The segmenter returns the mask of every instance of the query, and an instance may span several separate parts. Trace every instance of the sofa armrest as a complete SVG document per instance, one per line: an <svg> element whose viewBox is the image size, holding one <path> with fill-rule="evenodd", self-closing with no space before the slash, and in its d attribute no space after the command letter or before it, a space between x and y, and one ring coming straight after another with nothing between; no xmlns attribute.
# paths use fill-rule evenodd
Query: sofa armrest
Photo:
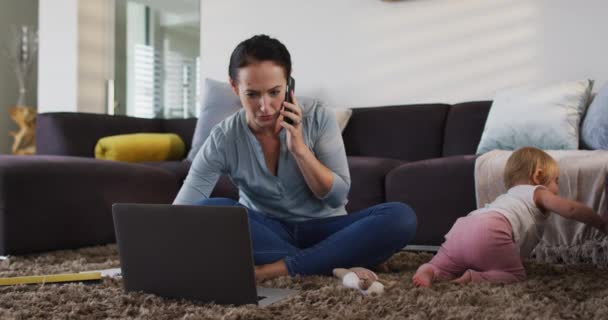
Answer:
<svg viewBox="0 0 608 320"><path fill-rule="evenodd" d="M142 165L75 157L53 156L12 156L0 155L0 254L17 254L71 248L110 243L115 242L111 207L113 203L124 202L147 203L171 203L176 195L179 186L175 176L163 170Z"/></svg>
<svg viewBox="0 0 608 320"><path fill-rule="evenodd" d="M454 156L414 162L402 165L389 172L386 179L387 201L398 201L410 205L414 210L418 218L418 228L416 236L412 244L421 245L439 245L444 241L444 236L450 229L457 218L464 216L476 209L475 185L474 180L474 169L476 156L472 155L465 156Z"/></svg>
<svg viewBox="0 0 608 320"><path fill-rule="evenodd" d="M42 113L37 116L36 125L36 153L42 155L59 155L85 157L94 157L94 148L98 140L103 137L112 135L143 132L163 132L161 119L147 119L122 116L114 116L102 114L59 112L52 113Z"/></svg>

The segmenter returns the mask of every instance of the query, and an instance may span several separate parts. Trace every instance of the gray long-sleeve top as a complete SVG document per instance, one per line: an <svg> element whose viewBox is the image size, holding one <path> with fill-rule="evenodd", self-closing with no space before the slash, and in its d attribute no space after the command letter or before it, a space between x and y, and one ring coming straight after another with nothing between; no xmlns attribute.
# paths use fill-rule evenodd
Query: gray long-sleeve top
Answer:
<svg viewBox="0 0 608 320"><path fill-rule="evenodd" d="M316 197L306 183L294 158L287 148L285 128L280 131L280 150L277 176L272 175L267 169L261 146L247 125L245 111L242 109L215 126L195 158L183 185L173 204L190 204L209 196L221 174L227 174L239 189L239 202L248 207L285 221L295 222L346 214L345 206L350 185L350 178L343 140L333 112L323 106L316 100L300 101L303 114L302 126L304 142L312 151L318 160L333 172L333 183L328 194L321 198Z"/></svg>

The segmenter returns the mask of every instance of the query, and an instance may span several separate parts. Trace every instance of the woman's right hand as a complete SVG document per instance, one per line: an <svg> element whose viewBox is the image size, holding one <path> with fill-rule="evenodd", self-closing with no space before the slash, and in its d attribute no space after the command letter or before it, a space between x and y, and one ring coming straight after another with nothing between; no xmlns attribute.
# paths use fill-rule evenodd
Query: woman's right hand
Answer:
<svg viewBox="0 0 608 320"><path fill-rule="evenodd" d="M292 120L292 125L282 120L280 124L287 132L287 149L295 156L301 155L309 150L304 141L302 130L302 110L299 106L297 99L293 91L290 92L293 103L287 102L288 101L283 102L285 108L282 108L280 112L284 118L288 118ZM289 107L290 111L284 110Z"/></svg>

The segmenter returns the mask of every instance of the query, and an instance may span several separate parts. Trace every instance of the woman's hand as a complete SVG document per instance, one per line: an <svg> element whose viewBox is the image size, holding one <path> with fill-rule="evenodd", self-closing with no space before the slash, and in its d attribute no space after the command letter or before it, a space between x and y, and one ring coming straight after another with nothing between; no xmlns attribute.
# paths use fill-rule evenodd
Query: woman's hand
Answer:
<svg viewBox="0 0 608 320"><path fill-rule="evenodd" d="M286 130L287 147L296 162L307 185L317 198L322 199L326 197L331 190L334 180L334 175L332 171L317 159L314 153L304 142L302 130L302 125L303 113L293 92L290 92L293 103L283 102L284 108L280 111L281 117L280 125ZM285 118L292 120L294 124L290 124L284 121Z"/></svg>
<svg viewBox="0 0 608 320"><path fill-rule="evenodd" d="M280 123L281 126L286 129L287 135L287 147L290 152L295 155L302 155L308 148L304 143L302 131L302 111L292 90L291 94L293 103L283 101L283 107L280 112L283 117L282 121ZM293 124L286 123L284 118L288 118L292 120Z"/></svg>

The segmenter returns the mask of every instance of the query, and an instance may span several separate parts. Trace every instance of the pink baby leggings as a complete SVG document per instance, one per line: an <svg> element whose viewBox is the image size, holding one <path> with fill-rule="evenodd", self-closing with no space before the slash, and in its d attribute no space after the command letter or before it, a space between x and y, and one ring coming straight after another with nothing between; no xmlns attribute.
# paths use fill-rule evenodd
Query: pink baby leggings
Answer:
<svg viewBox="0 0 608 320"><path fill-rule="evenodd" d="M445 237L446 239L435 256L429 263L434 270L435 280L450 280L461 276L465 272L471 272L472 282L510 283L526 280L526 275L517 246L514 241L512 228L508 220L501 214L497 212L493 212L459 218Z"/></svg>

